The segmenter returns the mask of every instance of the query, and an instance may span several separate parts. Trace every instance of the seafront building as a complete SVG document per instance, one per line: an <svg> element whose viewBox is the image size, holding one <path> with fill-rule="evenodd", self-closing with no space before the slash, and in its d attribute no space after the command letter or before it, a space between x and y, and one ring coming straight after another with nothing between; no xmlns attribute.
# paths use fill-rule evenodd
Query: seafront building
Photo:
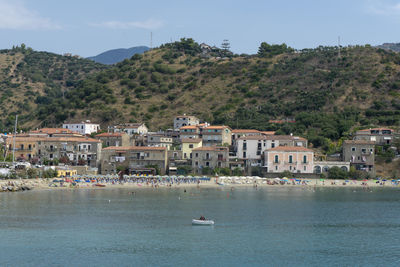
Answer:
<svg viewBox="0 0 400 267"><path fill-rule="evenodd" d="M204 169L206 168L211 170L217 168L229 168L229 151L228 147L216 146L211 146L207 147L200 147L192 149L192 168L195 173L203 173Z"/></svg>
<svg viewBox="0 0 400 267"><path fill-rule="evenodd" d="M266 172L271 173L281 173L287 171L294 173L313 173L314 169L314 154L313 150L306 148L302 146L277 146L279 147L272 148L264 152L264 165Z"/></svg>
<svg viewBox="0 0 400 267"><path fill-rule="evenodd" d="M275 131L261 131L253 129L235 129L222 125L210 125L206 123L199 124L197 118L185 115L175 117L174 126L180 126L178 132L172 129L156 132L149 132L147 127L142 123L128 123L110 126L107 133L99 133L93 138L88 137L90 121L81 122L77 128L75 124L64 124L64 128L44 128L17 135L3 135L4 146L6 155L15 150L15 159L19 161L28 161L35 164L57 165L62 163L68 170L68 165L78 168L87 166L86 171L79 169L77 173L97 173L96 168L100 174L114 174L120 171L129 174L151 173L164 174L168 173L172 174L211 173L216 169L224 169L224 172L242 171L248 175L273 175L289 170L293 175L312 174L316 176L323 175L328 176L330 168L337 167L349 172L351 166L360 171L364 171L375 176L375 145L387 146L392 145L395 135L393 130L386 128L377 128L357 131L353 140L347 140L343 142L343 152L334 157L321 154L314 154L313 150L308 148L308 140L299 136L287 135L275 135ZM93 125L92 131L96 131L101 128Z"/></svg>
<svg viewBox="0 0 400 267"><path fill-rule="evenodd" d="M365 171L369 173L373 176L375 176L375 141L355 140L345 140L343 143L343 160L346 162L350 162L351 166L354 166L356 170Z"/></svg>
<svg viewBox="0 0 400 267"><path fill-rule="evenodd" d="M107 147L102 150L101 169L101 174L114 174L123 171L127 174L165 174L168 166L168 156L166 147L143 147L129 146L127 147Z"/></svg>

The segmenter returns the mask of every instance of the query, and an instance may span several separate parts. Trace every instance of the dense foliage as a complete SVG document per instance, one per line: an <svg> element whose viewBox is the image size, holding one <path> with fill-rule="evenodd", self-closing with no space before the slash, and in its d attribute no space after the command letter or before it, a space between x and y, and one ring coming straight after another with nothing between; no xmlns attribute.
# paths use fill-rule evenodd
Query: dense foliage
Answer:
<svg viewBox="0 0 400 267"><path fill-rule="evenodd" d="M194 115L213 124L225 124L235 128L253 128L261 130L275 130L279 134L295 134L307 137L314 146L323 148L326 152L333 153L340 150L340 140L348 137L353 131L363 127L399 125L400 119L400 54L367 46L342 47L339 58L338 47L321 47L296 51L284 44L278 45L261 44L257 55L232 55L225 58L226 50L213 47L206 49L191 39L183 39L178 42L167 44L107 68L89 61L34 51L24 48L3 51L6 55L1 66L2 77L0 87L2 103L12 103L13 109L3 110L3 126L11 128L15 114L22 114L23 125L32 127L34 122L55 127L65 120L86 118L98 121L106 125L110 123L144 121L154 130L171 128L173 116L185 113Z"/></svg>

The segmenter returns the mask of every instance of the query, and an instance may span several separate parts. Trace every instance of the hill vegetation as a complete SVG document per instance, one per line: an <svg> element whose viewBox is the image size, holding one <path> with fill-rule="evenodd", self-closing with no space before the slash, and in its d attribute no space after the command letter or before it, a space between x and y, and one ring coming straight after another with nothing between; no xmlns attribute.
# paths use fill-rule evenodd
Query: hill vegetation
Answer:
<svg viewBox="0 0 400 267"><path fill-rule="evenodd" d="M137 54L142 54L150 49L149 47L145 46L137 46L139 47L135 47L124 49L124 48L109 50L102 53L96 56L90 57L87 58L91 60L92 60L98 63L105 64L114 64L130 58L134 55Z"/></svg>
<svg viewBox="0 0 400 267"><path fill-rule="evenodd" d="M56 56L47 59L47 64L66 64L58 66L67 67L75 61L76 72L64 71L63 76L57 75L57 71L46 72L47 67L37 64L25 64L33 71L14 74L17 66L27 55L21 51L7 52L9 64L2 73L12 82L7 86L2 83L2 96L14 92L13 105L22 107L12 110L3 110L4 126L9 127L12 115L23 112L26 102L34 112L29 113L24 126L31 126L31 121L42 121L44 125L56 125L67 119L80 119L87 118L106 124L110 123L144 121L153 130L171 128L173 116L185 113L194 115L213 124L225 124L235 128L254 128L262 130L274 130L282 134L292 133L307 137L314 146L333 152L340 147L331 142L348 136L352 130L362 127L371 127L377 125L398 126L400 119L400 54L368 46L343 47L338 58L338 47L321 47L297 51L285 45L261 44L258 55L236 55L224 49L205 50L191 39L183 39L178 42L166 44L161 47L133 57L108 68L81 60ZM13 88L19 76L20 81L29 80L32 87L38 84L43 86L26 95L25 85ZM40 72L45 81L33 80L31 76ZM288 120L296 122L270 123L270 120ZM7 97L2 102L11 102Z"/></svg>

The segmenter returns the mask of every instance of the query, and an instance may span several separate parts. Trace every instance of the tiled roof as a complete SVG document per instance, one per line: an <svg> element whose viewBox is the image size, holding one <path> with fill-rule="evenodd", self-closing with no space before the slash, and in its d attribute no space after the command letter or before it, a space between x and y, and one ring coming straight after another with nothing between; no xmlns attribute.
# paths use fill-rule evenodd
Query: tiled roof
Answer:
<svg viewBox="0 0 400 267"><path fill-rule="evenodd" d="M130 151L163 151L168 149L165 147L154 147L136 146L111 146L103 149L104 150L116 150L123 151L121 150Z"/></svg>
<svg viewBox="0 0 400 267"><path fill-rule="evenodd" d="M227 128L231 130L229 126L225 126L224 125L220 126L209 126L204 128L204 130L213 129L226 129Z"/></svg>
<svg viewBox="0 0 400 267"><path fill-rule="evenodd" d="M63 128L41 128L43 129L33 130L35 131L30 131L30 133L41 133L50 134L54 134L61 133L59 134L73 133L77 133L69 129Z"/></svg>
<svg viewBox="0 0 400 267"><path fill-rule="evenodd" d="M274 135L275 133L275 131L261 131L262 134L267 135Z"/></svg>
<svg viewBox="0 0 400 267"><path fill-rule="evenodd" d="M232 133L260 133L260 131L253 129L234 129L233 128Z"/></svg>
<svg viewBox="0 0 400 267"><path fill-rule="evenodd" d="M182 141L180 142L185 143L199 143L203 140L199 138L184 138L180 140Z"/></svg>
<svg viewBox="0 0 400 267"><path fill-rule="evenodd" d="M304 147L298 146L277 146L279 147L272 148L266 151L278 151L295 152L313 152L313 150Z"/></svg>
<svg viewBox="0 0 400 267"><path fill-rule="evenodd" d="M123 133L102 133L94 136L97 137L120 137L127 134Z"/></svg>
<svg viewBox="0 0 400 267"><path fill-rule="evenodd" d="M199 147L192 150L195 151L218 151L227 150L228 152L228 148L227 147L223 147L217 146L219 147L214 146L210 146L208 147Z"/></svg>

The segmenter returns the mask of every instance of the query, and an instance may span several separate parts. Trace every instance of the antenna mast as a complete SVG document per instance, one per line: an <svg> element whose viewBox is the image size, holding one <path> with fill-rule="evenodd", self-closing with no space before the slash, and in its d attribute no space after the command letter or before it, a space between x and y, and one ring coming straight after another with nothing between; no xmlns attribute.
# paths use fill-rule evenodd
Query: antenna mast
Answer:
<svg viewBox="0 0 400 267"><path fill-rule="evenodd" d="M152 49L153 38L152 31L150 34L150 49Z"/></svg>

